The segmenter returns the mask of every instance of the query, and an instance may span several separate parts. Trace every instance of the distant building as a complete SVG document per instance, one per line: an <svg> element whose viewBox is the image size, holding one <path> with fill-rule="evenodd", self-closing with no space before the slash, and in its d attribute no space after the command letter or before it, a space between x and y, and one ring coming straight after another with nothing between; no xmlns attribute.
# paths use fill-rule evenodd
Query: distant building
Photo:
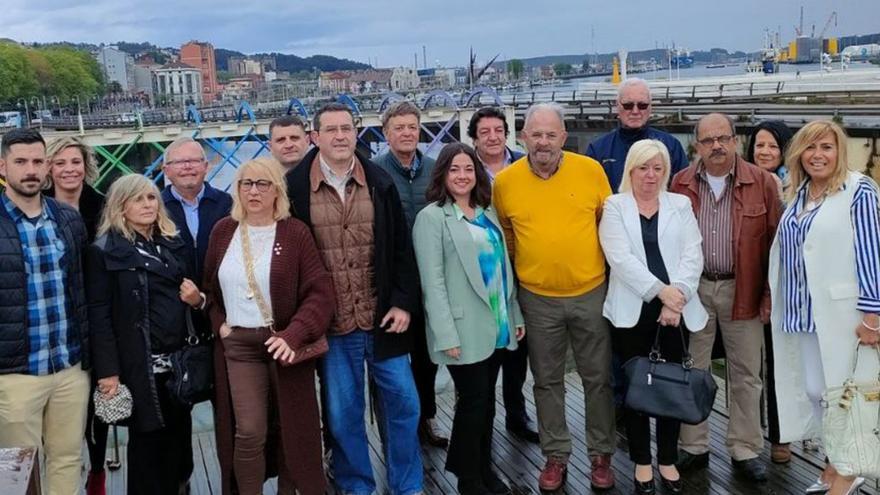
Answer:
<svg viewBox="0 0 880 495"><path fill-rule="evenodd" d="M348 91L354 93L378 93L388 91L391 86L391 79L393 71L389 69L367 69L353 72L349 78Z"/></svg>
<svg viewBox="0 0 880 495"><path fill-rule="evenodd" d="M155 63L151 57L141 57L134 66L134 93L144 96L151 105L155 105L156 101L155 80L153 74L155 70L161 68L161 65Z"/></svg>
<svg viewBox="0 0 880 495"><path fill-rule="evenodd" d="M181 46L180 53L180 62L200 70L201 74L201 101L206 104L214 101L219 95L219 90L217 78L217 73L214 50L212 44L205 42L191 41Z"/></svg>
<svg viewBox="0 0 880 495"><path fill-rule="evenodd" d="M349 91L349 80L352 76L350 74L340 71L335 71L333 72L322 72L319 77L319 88L322 93L343 93Z"/></svg>
<svg viewBox="0 0 880 495"><path fill-rule="evenodd" d="M133 57L114 46L101 46L95 56L101 68L107 83L114 82L118 83L124 93L132 93L135 88L134 61Z"/></svg>
<svg viewBox="0 0 880 495"><path fill-rule="evenodd" d="M417 72L416 69L404 67L398 67L393 69L390 81L391 91L406 91L416 89L419 87L421 81Z"/></svg>
<svg viewBox="0 0 880 495"><path fill-rule="evenodd" d="M448 89L456 86L456 69L430 68L416 70L420 80L420 87L427 89Z"/></svg>
<svg viewBox="0 0 880 495"><path fill-rule="evenodd" d="M202 71L198 68L179 62L171 62L153 71L155 102L171 105L182 105L190 104L201 105L203 101L203 90Z"/></svg>
<svg viewBox="0 0 880 495"><path fill-rule="evenodd" d="M223 93L223 100L228 101L249 100L253 101L255 98L257 89L253 75L229 79L230 80L225 83Z"/></svg>

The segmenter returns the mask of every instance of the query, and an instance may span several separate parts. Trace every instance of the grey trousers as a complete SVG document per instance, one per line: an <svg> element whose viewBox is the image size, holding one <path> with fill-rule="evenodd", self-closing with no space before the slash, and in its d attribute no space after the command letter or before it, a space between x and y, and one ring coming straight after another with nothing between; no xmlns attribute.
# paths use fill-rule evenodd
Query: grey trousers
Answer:
<svg viewBox="0 0 880 495"><path fill-rule="evenodd" d="M565 361L568 345L572 348L578 373L582 381L585 396L586 440L590 455L613 454L616 448L613 394L610 382L611 344L610 327L601 314L608 285L603 284L588 293L572 297L550 297L538 295L520 287L519 300L525 321L530 365L534 378L534 394L542 452L548 457L567 459L572 451L571 438L565 417Z"/></svg>

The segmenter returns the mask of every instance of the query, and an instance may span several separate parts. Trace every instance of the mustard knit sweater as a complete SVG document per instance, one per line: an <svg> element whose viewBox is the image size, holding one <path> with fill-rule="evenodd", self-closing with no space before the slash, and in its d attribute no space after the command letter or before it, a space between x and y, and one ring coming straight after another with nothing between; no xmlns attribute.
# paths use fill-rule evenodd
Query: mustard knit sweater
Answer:
<svg viewBox="0 0 880 495"><path fill-rule="evenodd" d="M544 180L532 172L526 155L499 173L494 183L493 202L505 232L510 255L514 263L517 275L523 287L536 294L553 297L568 297L581 295L599 286L605 279L605 262L598 238L598 223L604 201L611 193L608 180L600 164L591 158L565 151L557 173Z"/></svg>

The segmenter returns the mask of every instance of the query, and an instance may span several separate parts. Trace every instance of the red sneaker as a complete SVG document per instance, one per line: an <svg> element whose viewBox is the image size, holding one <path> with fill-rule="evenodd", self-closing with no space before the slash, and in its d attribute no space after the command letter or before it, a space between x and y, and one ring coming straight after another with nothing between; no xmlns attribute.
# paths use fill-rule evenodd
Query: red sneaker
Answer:
<svg viewBox="0 0 880 495"><path fill-rule="evenodd" d="M106 481L106 471L103 470L99 472L89 472L86 485L86 495L106 495L106 491L105 487Z"/></svg>
<svg viewBox="0 0 880 495"><path fill-rule="evenodd" d="M539 488L544 491L554 491L559 489L565 481L567 474L567 465L565 461L549 456L539 477Z"/></svg>
<svg viewBox="0 0 880 495"><path fill-rule="evenodd" d="M597 455L591 457L591 484L592 488L602 490L609 489L614 486L614 473L611 467L611 455Z"/></svg>

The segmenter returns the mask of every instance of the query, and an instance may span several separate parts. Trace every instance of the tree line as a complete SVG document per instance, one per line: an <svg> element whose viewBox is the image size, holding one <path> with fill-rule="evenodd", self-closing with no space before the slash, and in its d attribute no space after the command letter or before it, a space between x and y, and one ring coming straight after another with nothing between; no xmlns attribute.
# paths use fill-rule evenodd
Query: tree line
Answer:
<svg viewBox="0 0 880 495"><path fill-rule="evenodd" d="M33 48L24 46L11 42L0 42L0 102L15 104L20 99L39 97L57 98L56 103L63 104L75 98L102 95L105 90L104 78L97 60L88 52L65 46L51 45Z"/></svg>

